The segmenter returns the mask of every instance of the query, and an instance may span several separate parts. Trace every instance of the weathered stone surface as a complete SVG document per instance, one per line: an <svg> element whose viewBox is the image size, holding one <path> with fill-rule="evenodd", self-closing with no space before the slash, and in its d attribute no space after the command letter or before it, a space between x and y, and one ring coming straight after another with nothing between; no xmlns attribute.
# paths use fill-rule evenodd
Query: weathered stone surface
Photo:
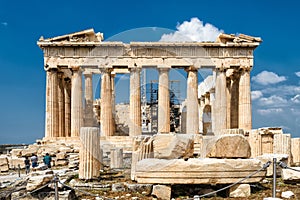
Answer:
<svg viewBox="0 0 300 200"><path fill-rule="evenodd" d="M194 136L191 134L158 134L154 136L153 135L153 140L154 158L163 159L176 159L184 157L187 158L192 157L194 152Z"/></svg>
<svg viewBox="0 0 300 200"><path fill-rule="evenodd" d="M32 191L48 183L53 179L54 175L52 174L44 174L46 175L32 176L30 177L26 186L26 190L31 191Z"/></svg>
<svg viewBox="0 0 300 200"><path fill-rule="evenodd" d="M300 150L300 138L292 138L291 141L291 147L292 161L292 165L295 166L300 166L300 152L299 154Z"/></svg>
<svg viewBox="0 0 300 200"><path fill-rule="evenodd" d="M123 149L121 148L113 148L112 150L111 148L110 159L110 168L112 169L123 168Z"/></svg>
<svg viewBox="0 0 300 200"><path fill-rule="evenodd" d="M288 157L288 155L284 154L264 154L255 158L259 160L263 162L261 163L265 163L269 161L273 162L273 158L276 158L277 162L281 161L287 163ZM272 164L267 168L267 172L266 176L272 176L273 174L273 166ZM281 172L280 168L277 164L277 171L276 169L277 175L278 176L280 176Z"/></svg>
<svg viewBox="0 0 300 200"><path fill-rule="evenodd" d="M65 166L69 164L69 161L66 159L60 159L55 161L55 166Z"/></svg>
<svg viewBox="0 0 300 200"><path fill-rule="evenodd" d="M250 158L251 154L251 149L249 144L245 137L241 135L235 134L229 134L227 135L222 135L217 138L215 144L212 140L212 144L208 145L208 150L207 157L212 158Z"/></svg>
<svg viewBox="0 0 300 200"><path fill-rule="evenodd" d="M289 199L295 196L293 192L291 191L285 191L287 192L282 192L281 195L282 199L283 198Z"/></svg>
<svg viewBox="0 0 300 200"><path fill-rule="evenodd" d="M230 192L229 197L249 197L251 194L251 189L249 184L239 184L237 185L236 185L230 188Z"/></svg>
<svg viewBox="0 0 300 200"><path fill-rule="evenodd" d="M291 167L294 169L299 170L297 171L289 169L282 169L282 175L281 173L282 179L285 181L283 182L294 183L300 183L300 167Z"/></svg>
<svg viewBox="0 0 300 200"><path fill-rule="evenodd" d="M22 150L22 156L26 156L29 157L33 155L33 154L37 154L38 150L39 150L39 146L35 144L33 145L29 145L28 148Z"/></svg>
<svg viewBox="0 0 300 200"><path fill-rule="evenodd" d="M161 185L154 185L153 188L152 192L152 196L154 196L158 198L158 199L165 200L170 200L171 198L171 186Z"/></svg>
<svg viewBox="0 0 300 200"><path fill-rule="evenodd" d="M138 183L163 184L228 184L233 183L260 169L263 165L263 163L256 159L213 159L209 158L201 159L191 158L186 161L182 159L165 160L159 159L145 159L138 162L136 168L136 179ZM244 183L253 183L261 181L265 177L266 171L261 171L250 178L244 181Z"/></svg>
<svg viewBox="0 0 300 200"><path fill-rule="evenodd" d="M7 172L9 169L9 165L7 156L5 156L1 155L0 158L0 172Z"/></svg>
<svg viewBox="0 0 300 200"><path fill-rule="evenodd" d="M154 185L150 184L131 184L127 183L126 186L130 192L134 192L134 193L138 192L138 193L146 195L150 195L152 190L152 186Z"/></svg>
<svg viewBox="0 0 300 200"><path fill-rule="evenodd" d="M65 152L61 152L56 154L56 159L58 160L65 159L67 157L67 153Z"/></svg>
<svg viewBox="0 0 300 200"><path fill-rule="evenodd" d="M9 168L11 169L15 169L18 168L19 164L21 169L25 169L25 164L24 162L25 158L11 157L9 157L8 160L9 164Z"/></svg>
<svg viewBox="0 0 300 200"><path fill-rule="evenodd" d="M0 172L5 172L9 171L9 165L7 164L5 165L0 165Z"/></svg>
<svg viewBox="0 0 300 200"><path fill-rule="evenodd" d="M120 183L114 183L116 184L112 184L112 191L114 192L118 192L125 191L125 187L124 184Z"/></svg>
<svg viewBox="0 0 300 200"><path fill-rule="evenodd" d="M16 157L21 157L22 155L22 153L23 149L12 149L10 152L11 156Z"/></svg>

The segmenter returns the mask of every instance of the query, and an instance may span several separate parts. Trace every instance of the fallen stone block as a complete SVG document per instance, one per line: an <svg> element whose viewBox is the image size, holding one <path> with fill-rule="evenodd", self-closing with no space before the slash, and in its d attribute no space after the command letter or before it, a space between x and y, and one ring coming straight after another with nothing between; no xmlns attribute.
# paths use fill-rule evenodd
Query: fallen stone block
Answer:
<svg viewBox="0 0 300 200"><path fill-rule="evenodd" d="M48 183L54 178L54 175L52 174L45 174L47 175L33 176L30 177L26 186L26 190L28 191L32 191L39 188Z"/></svg>
<svg viewBox="0 0 300 200"><path fill-rule="evenodd" d="M138 183L148 184L230 184L235 182L262 168L264 163L256 159L215 159L209 158L201 159L191 158L187 160L181 159L166 160L160 159L144 159L138 162L136 168L136 179ZM265 178L266 171L262 170L250 178L245 180L244 183L256 183Z"/></svg>
<svg viewBox="0 0 300 200"><path fill-rule="evenodd" d="M150 195L152 190L152 186L154 185L150 184L132 184L126 183L126 186L130 192L138 193L146 195Z"/></svg>
<svg viewBox="0 0 300 200"><path fill-rule="evenodd" d="M300 167L290 167L293 169L282 169L282 173L281 175L284 182L289 183L300 183ZM291 170L294 169L296 170ZM294 171L297 170L299 171Z"/></svg>
<svg viewBox="0 0 300 200"><path fill-rule="evenodd" d="M15 157L10 157L8 158L9 166L10 169L17 169L20 164L20 169L25 169L25 164L24 162L25 158L20 158L13 156Z"/></svg>
<svg viewBox="0 0 300 200"><path fill-rule="evenodd" d="M230 188L229 195L229 197L249 197L251 194L251 189L249 184L239 184L237 185L236 185Z"/></svg>
<svg viewBox="0 0 300 200"><path fill-rule="evenodd" d="M250 158L251 154L251 148L248 141L246 139L243 135L237 134L228 134L226 135L222 135L217 138L216 137L216 141L211 140L211 144L208 144L207 149L207 153L206 157L213 158Z"/></svg>
<svg viewBox="0 0 300 200"><path fill-rule="evenodd" d="M170 200L171 198L171 186L161 185L154 185L153 187L152 194L150 195L154 196L159 199L164 200Z"/></svg>
<svg viewBox="0 0 300 200"><path fill-rule="evenodd" d="M289 199L295 196L295 194L291 191L285 191L287 192L282 192L281 195L282 199L283 198Z"/></svg>
<svg viewBox="0 0 300 200"><path fill-rule="evenodd" d="M288 155L286 154L264 154L260 156L255 157L257 158L256 159L260 160L264 163L268 162L269 161L273 162L273 158L276 158L277 162L283 162L287 163L288 159ZM268 176L268 177L273 175L273 166L272 164L267 168L267 172L266 176ZM281 174L281 169L277 164L277 168L276 170L277 176L280 176Z"/></svg>
<svg viewBox="0 0 300 200"><path fill-rule="evenodd" d="M154 158L163 159L169 159L188 158L193 157L194 149L194 136L190 134L158 134L154 136L153 137L153 142Z"/></svg>

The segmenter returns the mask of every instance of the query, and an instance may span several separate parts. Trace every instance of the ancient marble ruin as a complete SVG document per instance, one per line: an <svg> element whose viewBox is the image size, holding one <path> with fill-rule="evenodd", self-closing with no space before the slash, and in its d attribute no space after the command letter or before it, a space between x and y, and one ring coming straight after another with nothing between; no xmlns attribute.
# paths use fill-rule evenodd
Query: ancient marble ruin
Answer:
<svg viewBox="0 0 300 200"><path fill-rule="evenodd" d="M24 169L24 157L36 154L40 157L47 153L52 156L54 165L68 168L71 177L75 171L81 181L97 181L105 167L118 172L127 169L130 179L138 184L133 186L128 183L119 183L111 186L111 190L125 191L125 184L128 190L132 187L148 188L146 194L162 199L171 199L171 186L178 184L223 185L233 184L252 173L257 172L242 183L229 188L229 197L247 197L251 196L250 184L255 184L273 175L272 165L266 169L265 165L275 157L289 166L300 166L300 138L292 138L290 134L277 127L264 127L252 130L250 74L254 59L253 52L262 42L261 38L241 34L237 35L221 33L215 42L134 42L126 43L115 41L104 41L103 33L96 33L92 29L46 39L41 37L37 43L44 53L44 67L46 74L45 134L43 139L25 149L15 149L7 156L0 156L0 171L6 172L18 165ZM142 70L151 67L158 71L157 114L157 131L147 131L143 125L148 107L143 106L142 90L144 86L141 80ZM170 77L170 70L184 69L187 76L186 99L178 106L180 129L172 129ZM119 74L129 74L130 80L129 95L129 105L116 105L115 76ZM44 174L29 178L28 191L32 191L54 178L53 172L45 171ZM277 172L287 182L300 182L300 177L285 169ZM202 69L211 69L212 74L199 83L198 72ZM100 75L100 89L96 88L93 84L94 75ZM70 183L74 186L87 183L80 183L73 179ZM96 89L99 89L100 99L95 98ZM118 128L121 121L124 126ZM40 184L35 184L37 178ZM123 134L118 133L122 128Z"/></svg>

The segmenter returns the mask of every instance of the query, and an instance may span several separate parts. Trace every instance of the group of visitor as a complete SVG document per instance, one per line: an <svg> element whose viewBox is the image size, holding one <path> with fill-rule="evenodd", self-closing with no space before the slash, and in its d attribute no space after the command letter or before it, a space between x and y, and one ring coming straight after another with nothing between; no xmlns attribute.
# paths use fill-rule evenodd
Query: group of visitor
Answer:
<svg viewBox="0 0 300 200"><path fill-rule="evenodd" d="M25 163L25 172L27 175L30 171L30 163L31 161L31 165L33 169L34 168L38 166L38 159L37 155L33 154L30 158L30 160L29 159L26 155L24 163ZM50 153L46 153L46 154L43 158L43 163L49 168L51 168L51 163L52 159L50 155L48 154Z"/></svg>

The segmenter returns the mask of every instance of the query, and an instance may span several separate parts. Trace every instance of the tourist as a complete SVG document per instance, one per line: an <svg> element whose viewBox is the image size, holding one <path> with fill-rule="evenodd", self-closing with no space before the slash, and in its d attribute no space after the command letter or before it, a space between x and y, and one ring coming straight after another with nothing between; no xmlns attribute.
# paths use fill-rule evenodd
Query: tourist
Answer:
<svg viewBox="0 0 300 200"><path fill-rule="evenodd" d="M34 153L33 156L31 158L32 167L34 168L38 166L38 158Z"/></svg>
<svg viewBox="0 0 300 200"><path fill-rule="evenodd" d="M27 175L30 171L30 161L26 155L24 162L25 164L25 172Z"/></svg>
<svg viewBox="0 0 300 200"><path fill-rule="evenodd" d="M47 165L48 168L51 168L51 161L52 161L51 157L47 152L43 159L44 164Z"/></svg>

